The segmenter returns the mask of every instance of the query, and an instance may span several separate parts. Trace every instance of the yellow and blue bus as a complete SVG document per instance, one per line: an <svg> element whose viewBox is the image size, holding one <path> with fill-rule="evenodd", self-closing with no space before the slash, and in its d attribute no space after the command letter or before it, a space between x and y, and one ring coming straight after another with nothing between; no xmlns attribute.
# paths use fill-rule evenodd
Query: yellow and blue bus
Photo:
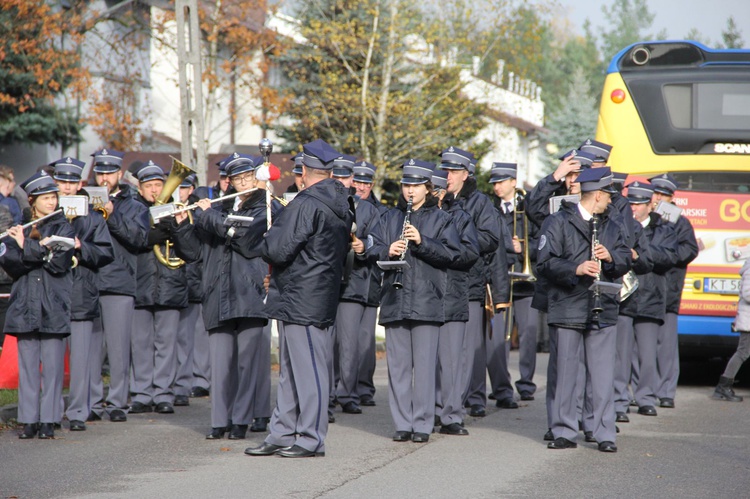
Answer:
<svg viewBox="0 0 750 499"><path fill-rule="evenodd" d="M738 270L750 254L750 49L711 49L693 41L653 41L633 44L620 51L609 65L602 95L596 135L597 140L614 145L608 163L613 169L641 179L668 172L681 184L673 200L693 225L701 250L696 260L689 265L683 291L678 326L681 357L731 354L737 343L737 333L731 332L731 323L735 315L739 282Z"/></svg>

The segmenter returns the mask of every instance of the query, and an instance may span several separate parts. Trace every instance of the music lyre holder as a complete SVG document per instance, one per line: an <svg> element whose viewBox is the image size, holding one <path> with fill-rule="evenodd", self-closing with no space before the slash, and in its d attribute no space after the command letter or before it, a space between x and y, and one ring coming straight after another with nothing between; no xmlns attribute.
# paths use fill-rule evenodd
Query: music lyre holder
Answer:
<svg viewBox="0 0 750 499"><path fill-rule="evenodd" d="M591 291L597 292L605 294L619 294L622 287L622 284L597 280L592 283L592 284L588 289Z"/></svg>
<svg viewBox="0 0 750 499"><path fill-rule="evenodd" d="M388 270L409 269L410 267L409 263L405 260L387 260L383 261L378 261L376 262L379 268L385 271Z"/></svg>

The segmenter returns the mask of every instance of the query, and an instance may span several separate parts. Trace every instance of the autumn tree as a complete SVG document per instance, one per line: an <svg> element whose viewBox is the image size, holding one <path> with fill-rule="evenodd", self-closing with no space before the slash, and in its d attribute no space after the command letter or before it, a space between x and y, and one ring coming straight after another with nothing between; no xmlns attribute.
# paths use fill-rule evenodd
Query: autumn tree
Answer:
<svg viewBox="0 0 750 499"><path fill-rule="evenodd" d="M69 145L79 140L81 125L78 121L73 107L66 104L63 98L66 90L81 91L85 88L87 77L86 71L80 66L80 58L76 50L81 35L65 30L66 26L83 26L83 20L73 12L62 10L54 10L47 2L30 2L23 0L4 0L0 4L0 143L45 143Z"/></svg>
<svg viewBox="0 0 750 499"><path fill-rule="evenodd" d="M290 98L287 115L292 122L278 131L292 149L312 139L322 138L343 152L364 158L378 166L377 182L398 176L398 166L410 156L436 161L438 152L450 145L466 145L484 125L482 116L483 108L462 95L461 62L471 61L471 55L483 55L481 50L467 42L475 31L471 15L467 15L468 6L458 2L441 4L440 15L422 11L419 5L401 0L311 0L302 4L296 15L300 23L300 33L307 41L293 47L277 61L287 79L286 93Z"/></svg>
<svg viewBox="0 0 750 499"><path fill-rule="evenodd" d="M199 20L204 39L202 46L203 66L205 139L209 147L226 138L216 137L217 129L229 125L229 143L236 143L236 130L247 125L260 125L264 130L272 126L284 108L284 100L275 87L269 84L269 75L272 69L270 57L280 55L285 49L287 41L265 26L266 17L274 12L275 8L269 8L265 0L214 0L199 2ZM177 44L173 10L166 10L156 13L153 35L155 42L161 48L176 54ZM175 65L173 83L177 86L177 69Z"/></svg>

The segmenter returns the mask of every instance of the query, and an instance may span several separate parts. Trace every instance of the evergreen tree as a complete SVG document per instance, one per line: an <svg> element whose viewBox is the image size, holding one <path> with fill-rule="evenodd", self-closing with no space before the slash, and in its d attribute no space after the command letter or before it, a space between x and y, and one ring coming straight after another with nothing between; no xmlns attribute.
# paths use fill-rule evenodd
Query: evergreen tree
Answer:
<svg viewBox="0 0 750 499"><path fill-rule="evenodd" d="M606 19L610 20L611 25L601 33L602 43L602 50L605 62L609 60L619 51L628 45L652 37L644 32L651 27L655 15L649 11L646 0L614 0L612 7L602 6L602 10Z"/></svg>
<svg viewBox="0 0 750 499"><path fill-rule="evenodd" d="M711 45L710 39L702 34L697 28L693 27L689 31L685 36L685 40L691 40L696 41L704 45L709 46Z"/></svg>
<svg viewBox="0 0 750 499"><path fill-rule="evenodd" d="M0 6L0 143L44 143L61 144L66 147L79 139L80 126L72 109L60 105L54 101L80 76L79 58L74 49L66 48L59 42L65 35L64 13L53 12L45 2L27 2L20 0L4 0Z"/></svg>
<svg viewBox="0 0 750 499"><path fill-rule="evenodd" d="M732 16L730 16L727 21L727 26L722 32L722 37L724 44L726 48L741 48L744 44L741 34L741 32L738 27Z"/></svg>
<svg viewBox="0 0 750 499"><path fill-rule="evenodd" d="M558 156L565 151L576 147L587 138L593 137L595 132L598 117L597 100L590 92L590 83L587 79L584 70L579 67L574 69L572 83L566 99L561 107L550 115L546 127L549 131L544 137L552 150L548 158L549 172L559 163Z"/></svg>

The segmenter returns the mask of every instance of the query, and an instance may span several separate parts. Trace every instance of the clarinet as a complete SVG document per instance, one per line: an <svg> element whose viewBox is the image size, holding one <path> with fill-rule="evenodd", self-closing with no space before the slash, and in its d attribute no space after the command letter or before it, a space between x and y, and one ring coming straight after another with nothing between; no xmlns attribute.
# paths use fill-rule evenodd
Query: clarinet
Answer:
<svg viewBox="0 0 750 499"><path fill-rule="evenodd" d="M413 201L413 197L410 197L407 203L405 216L402 227L402 232L400 238L401 240L406 241L404 233L405 233L406 226L410 223L410 217L412 210ZM403 287L402 278L403 274L403 270L400 266L396 271L396 276L394 281L392 285L394 289L400 289ZM408 240L407 243L407 247L401 254L398 261L404 261L406 254L406 249L408 249Z"/></svg>
<svg viewBox="0 0 750 499"><path fill-rule="evenodd" d="M600 315L604 310L601 301L601 292L598 285L600 281L601 267L601 262L595 255L595 247L600 244L598 238L598 218L595 214L592 219L592 231L591 254L591 259L598 264L598 268L594 283L593 297L592 320L594 322L598 322Z"/></svg>

